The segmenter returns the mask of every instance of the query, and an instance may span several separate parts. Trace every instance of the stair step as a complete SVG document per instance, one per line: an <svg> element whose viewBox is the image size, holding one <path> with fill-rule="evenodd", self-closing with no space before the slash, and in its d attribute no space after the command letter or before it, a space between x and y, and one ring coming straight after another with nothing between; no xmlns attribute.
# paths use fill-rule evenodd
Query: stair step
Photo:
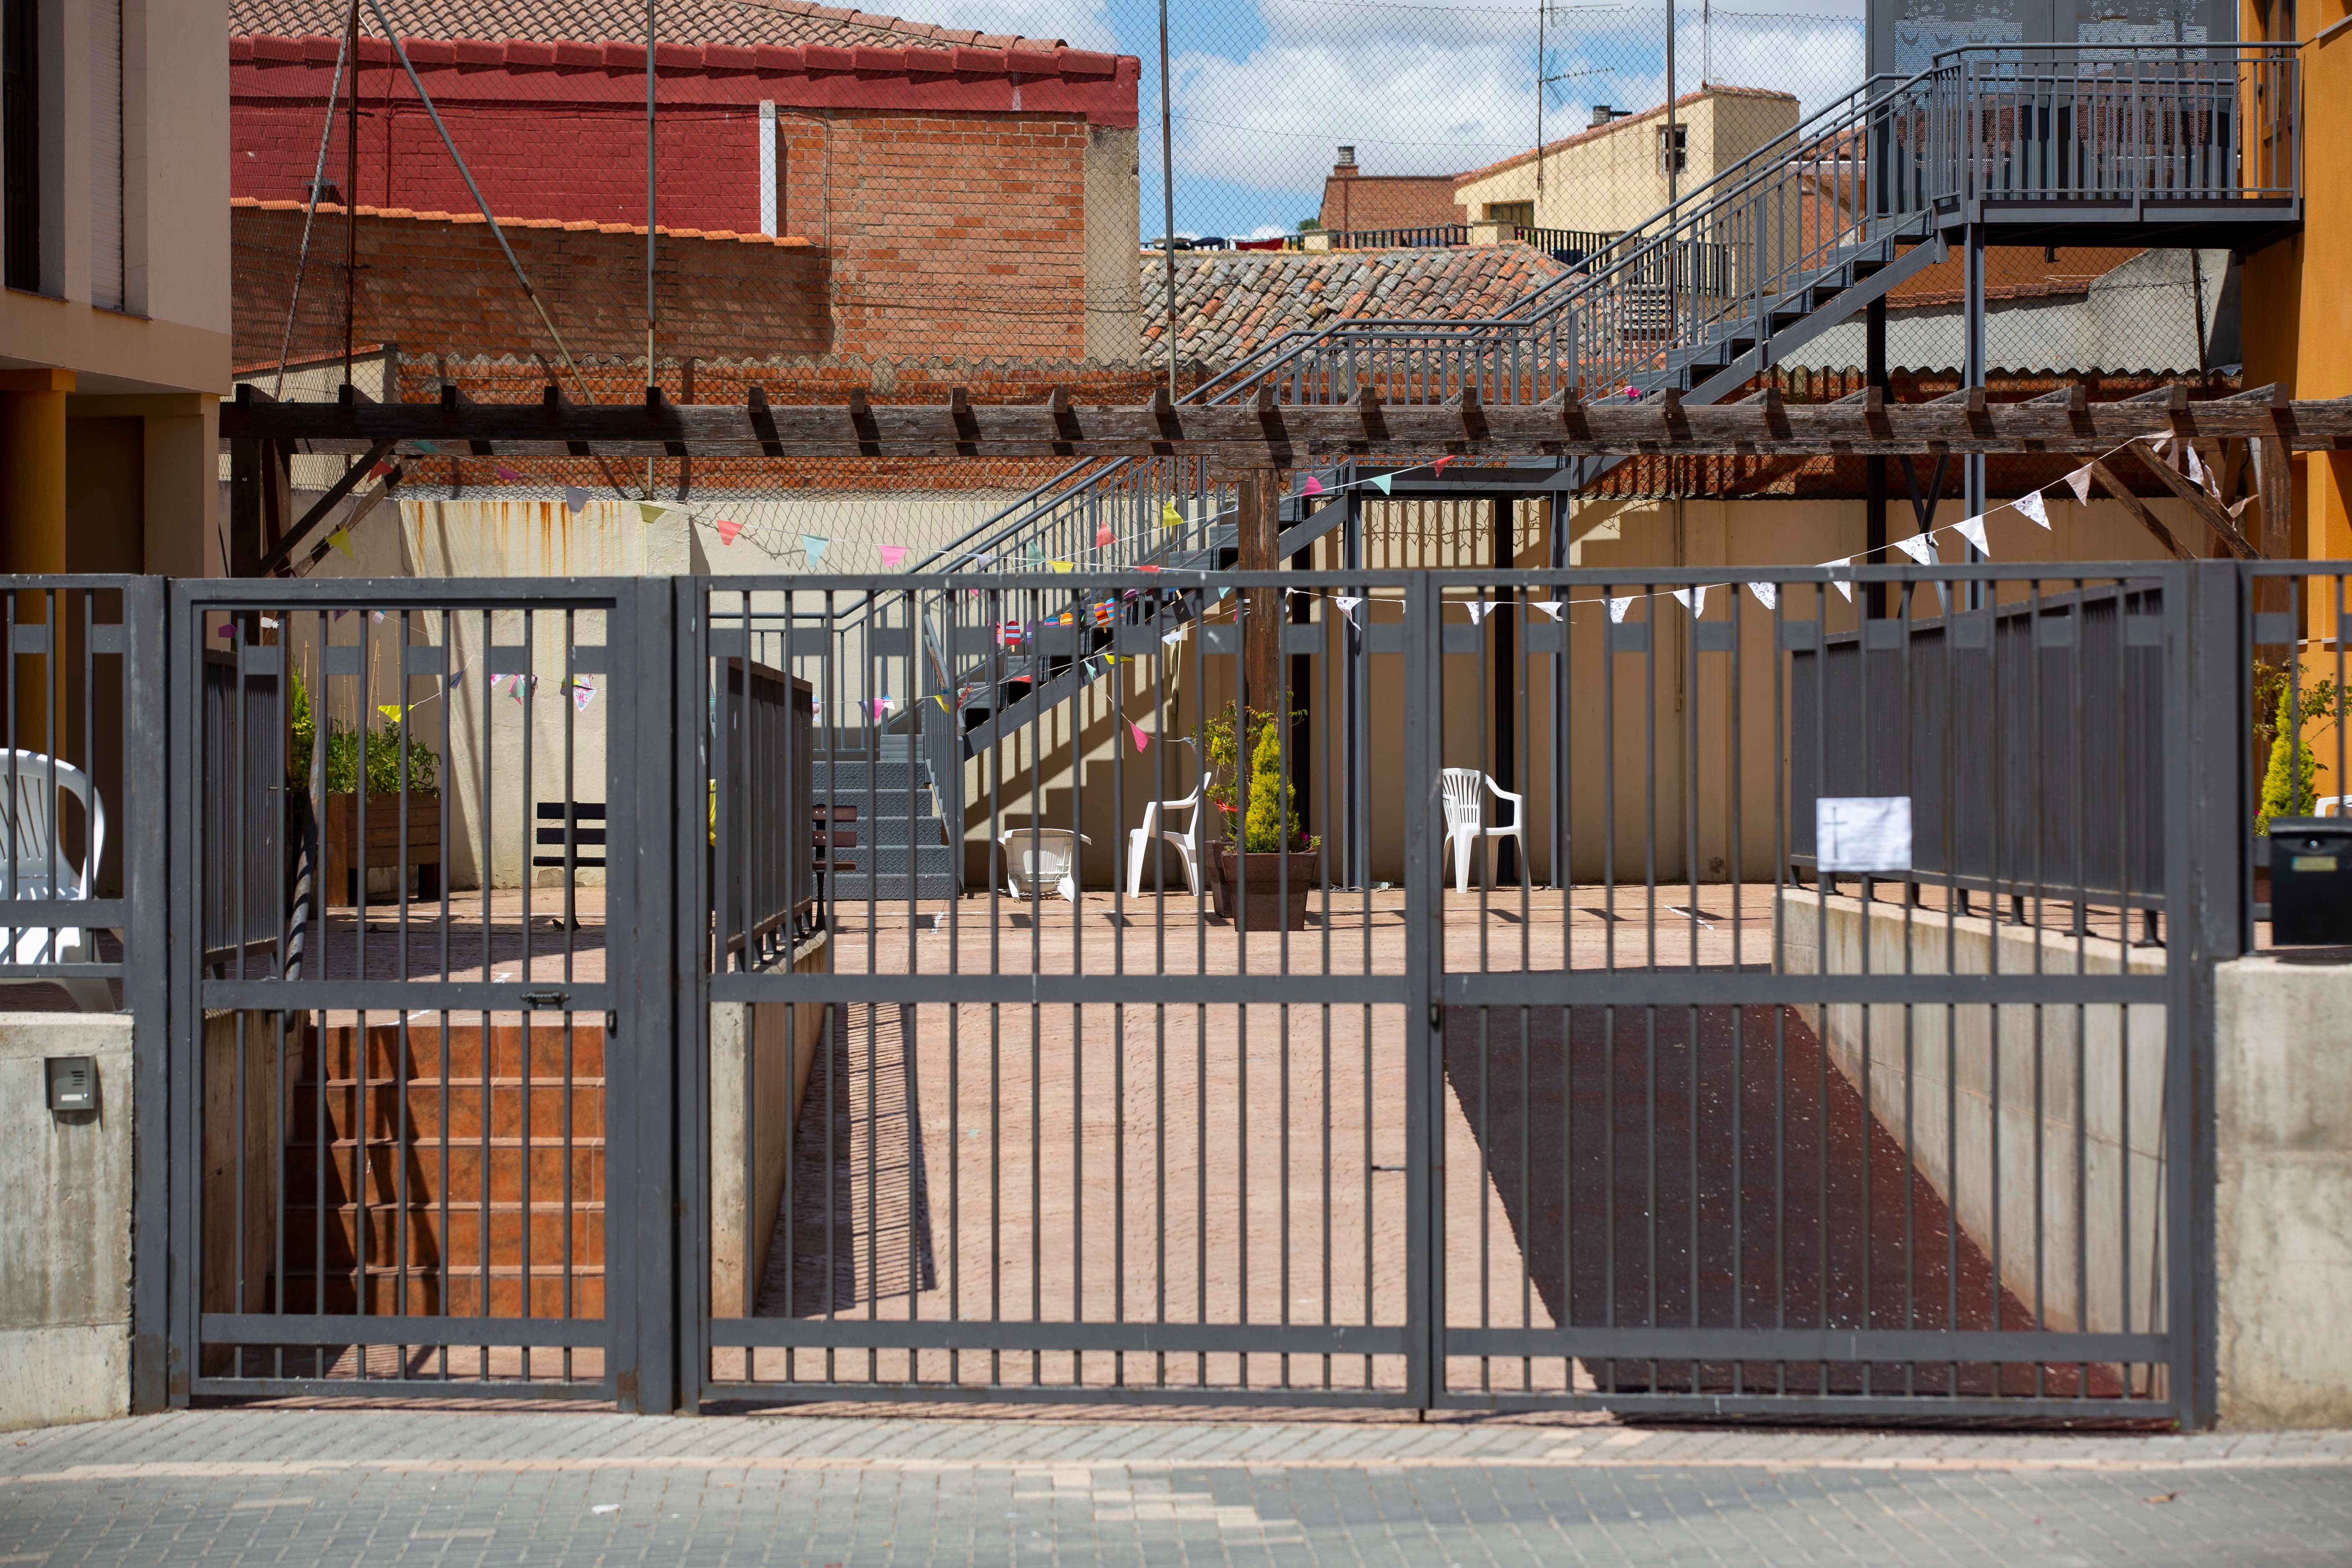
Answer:
<svg viewBox="0 0 2352 1568"><path fill-rule="evenodd" d="M324 1146L325 1170L320 1171L320 1145L303 1140L290 1140L286 1150L287 1194L289 1201L314 1200L323 1185L329 1202L349 1197L356 1161L364 1161L362 1176L372 1195L397 1198L404 1193L409 1202L438 1204L443 1194L443 1170L446 1163L447 1197L452 1205L482 1202L487 1171L488 1199L495 1204L520 1202L528 1171L530 1198L560 1202L564 1193L566 1153L562 1138L543 1139L536 1136L527 1150L519 1139L492 1137L486 1150L480 1139L420 1146L415 1140L367 1139L362 1155L354 1139L333 1138ZM573 1201L601 1201L604 1194L604 1152L602 1136L574 1136L568 1158Z"/></svg>
<svg viewBox="0 0 2352 1568"><path fill-rule="evenodd" d="M398 1342L398 1329L389 1323L398 1311L422 1317L521 1317L526 1293L525 1277L520 1267L492 1267L486 1289L479 1266L450 1266L445 1284L441 1268L400 1269L372 1265L364 1271L364 1288L351 1269L330 1270L322 1282L307 1272L289 1271L282 1280L286 1314L322 1311L331 1314L364 1313L387 1317L385 1342ZM602 1266L575 1265L567 1277L559 1259L551 1265L535 1260L528 1277L529 1317L554 1319L567 1315L580 1319L601 1319L604 1311L604 1279ZM419 1325L418 1338L429 1342L435 1337L432 1324ZM467 1353L453 1347L453 1359Z"/></svg>
<svg viewBox="0 0 2352 1568"><path fill-rule="evenodd" d="M828 895L840 904L905 901L910 895L907 878L902 874L886 874L872 881L861 875L839 875L828 888ZM920 900L952 900L961 892L960 879L953 871L926 872L917 878L910 896Z"/></svg>
<svg viewBox="0 0 2352 1568"><path fill-rule="evenodd" d="M479 1079L483 1055L481 1025L452 1021L446 1025L432 1016L367 1026L366 1072L370 1079L425 1076ZM604 1068L604 1021L601 1014L534 1015L527 1031L530 1076L535 1079L561 1079L568 1070L577 1078L601 1078ZM329 1079L353 1078L360 1053L357 1026L338 1024L326 1028L314 1064L305 1049L305 1077L322 1071ZM519 1022L492 1024L488 1052L493 1078L519 1078L526 1052L526 1029Z"/></svg>
<svg viewBox="0 0 2352 1568"><path fill-rule="evenodd" d="M351 1137L363 1115L369 1136L396 1138L414 1143L437 1143L446 1130L452 1140L478 1142L487 1121L491 1137L523 1137L526 1114L531 1142L561 1142L568 1103L572 1130L602 1132L605 1091L601 1078L531 1082L527 1090L520 1080L493 1080L488 1090L487 1119L484 1090L479 1079L409 1079L404 1092L391 1079L371 1081L364 1088L351 1080L296 1084L289 1107L289 1143L313 1143L321 1121L332 1139Z"/></svg>
<svg viewBox="0 0 2352 1568"><path fill-rule="evenodd" d="M492 1268L518 1268L522 1261L525 1215L519 1204L493 1204L486 1215L480 1206L451 1204L445 1217L439 1205L411 1202L407 1207L371 1201L366 1209L367 1259L371 1268L394 1267L400 1259L404 1235L409 1268L480 1268L486 1225ZM283 1252L288 1268L309 1270L320 1260L322 1226L326 1272L349 1271L356 1261L354 1238L361 1222L357 1205L344 1204L320 1208L290 1205L285 1212ZM528 1213L531 1267L562 1263L567 1215L564 1204L534 1202ZM574 1202L568 1210L572 1265L601 1268L604 1260L604 1214L603 1203Z"/></svg>

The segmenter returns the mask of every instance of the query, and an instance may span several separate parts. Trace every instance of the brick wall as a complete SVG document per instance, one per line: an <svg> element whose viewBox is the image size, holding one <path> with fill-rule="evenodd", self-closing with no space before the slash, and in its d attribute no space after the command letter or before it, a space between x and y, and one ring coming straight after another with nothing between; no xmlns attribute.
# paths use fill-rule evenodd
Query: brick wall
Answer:
<svg viewBox="0 0 2352 1568"><path fill-rule="evenodd" d="M1014 113L941 115L854 110L779 113L779 229L814 243L828 258L832 338L813 342L741 336L709 352L756 354L773 352L1081 357L1087 353L1087 124L1084 118ZM444 114L495 213L527 223L628 225L643 216L643 122L616 109L459 104ZM755 234L759 227L758 115L709 108L662 121L656 167L666 228ZM475 204L421 110L397 105L362 115L360 202L394 210L471 215ZM316 113L264 105L240 109L235 122L237 199L299 206L317 153ZM286 242L280 258L256 258L265 275L290 279L300 214L268 229ZM261 281L239 279L238 309L282 321L284 296L269 310ZM628 252L627 240L555 242L562 256ZM371 292L396 320L416 311L392 300L386 276L371 279ZM339 121L327 167L341 195L343 131ZM618 291L640 319L635 335L642 353L642 281ZM340 232L315 238L341 266ZM371 335L411 343L407 329L387 326ZM436 332L451 353L484 346ZM265 243L248 224L239 247ZM553 297L527 257L535 287ZM510 278L493 291L514 298ZM586 304L585 277L572 290ZM375 264L362 237L362 264Z"/></svg>
<svg viewBox="0 0 2352 1568"><path fill-rule="evenodd" d="M394 342L413 360L442 354L553 355L553 346L484 222L471 216L361 211L358 226L354 332L361 342ZM740 354L751 343L771 354L822 354L831 348L825 258L806 241L728 235L665 234L656 276L663 348L681 355ZM644 356L644 230L519 221L500 226L573 356ZM306 214L299 204L238 201L232 211L234 354L239 366L275 362L279 351ZM316 357L339 350L342 337L345 215L334 209L321 211L302 286L291 357Z"/></svg>

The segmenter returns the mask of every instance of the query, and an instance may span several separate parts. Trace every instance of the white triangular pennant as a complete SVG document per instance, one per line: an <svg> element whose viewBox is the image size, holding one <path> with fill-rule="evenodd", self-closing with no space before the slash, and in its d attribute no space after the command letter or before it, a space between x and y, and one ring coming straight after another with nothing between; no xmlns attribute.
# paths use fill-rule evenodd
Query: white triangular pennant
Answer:
<svg viewBox="0 0 2352 1568"><path fill-rule="evenodd" d="M1762 582L1751 582L1747 584L1749 591L1765 608L1772 608L1777 605L1778 588L1776 584Z"/></svg>
<svg viewBox="0 0 2352 1568"><path fill-rule="evenodd" d="M2042 498L2038 490L2019 497L2014 503L2015 510L2046 530L2052 527Z"/></svg>
<svg viewBox="0 0 2352 1568"><path fill-rule="evenodd" d="M2153 451L2161 455L2167 450L2172 439L2172 436L2168 431L2143 438L2148 441Z"/></svg>
<svg viewBox="0 0 2352 1568"><path fill-rule="evenodd" d="M2066 477L2066 481L2074 492L2079 504L2087 504L2094 478L2091 468L2087 465L2069 473Z"/></svg>
<svg viewBox="0 0 2352 1568"><path fill-rule="evenodd" d="M1482 624L1485 616L1497 607L1498 602L1488 600L1479 600L1467 603L1465 606L1470 616L1474 625Z"/></svg>
<svg viewBox="0 0 2352 1568"><path fill-rule="evenodd" d="M1911 537L1895 541L1895 547L1899 549L1920 564L1935 564L1937 560L1930 534L1921 533Z"/></svg>
<svg viewBox="0 0 2352 1568"><path fill-rule="evenodd" d="M1849 604L1853 602L1853 595L1851 575L1852 557L1820 563L1824 569L1831 573L1831 584ZM1840 573L1845 574L1842 578Z"/></svg>
<svg viewBox="0 0 2352 1568"><path fill-rule="evenodd" d="M1363 598L1360 596L1336 595L1332 596L1334 604L1349 621L1351 625L1356 624L1356 611L1363 602Z"/></svg>
<svg viewBox="0 0 2352 1568"><path fill-rule="evenodd" d="M1545 613L1554 621L1558 621L1562 617L1566 605L1564 601L1554 600L1534 602L1534 607Z"/></svg>
<svg viewBox="0 0 2352 1568"><path fill-rule="evenodd" d="M1963 519L1952 525L1980 555L1990 558L1990 550L1983 520L1981 516Z"/></svg>
<svg viewBox="0 0 2352 1568"><path fill-rule="evenodd" d="M1622 622L1627 610L1637 595L1611 596L1607 601L1610 617L1612 623Z"/></svg>
<svg viewBox="0 0 2352 1568"><path fill-rule="evenodd" d="M1673 596L1696 617L1703 617L1705 613L1705 597L1708 585L1700 584L1688 588L1678 588L1672 590Z"/></svg>

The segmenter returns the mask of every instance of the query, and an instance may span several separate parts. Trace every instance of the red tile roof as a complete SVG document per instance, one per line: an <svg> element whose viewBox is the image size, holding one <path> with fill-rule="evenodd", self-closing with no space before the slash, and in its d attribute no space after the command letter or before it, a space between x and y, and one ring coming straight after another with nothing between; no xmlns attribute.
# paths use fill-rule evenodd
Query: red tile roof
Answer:
<svg viewBox="0 0 2352 1568"><path fill-rule="evenodd" d="M755 47L833 46L842 47L964 45L986 49L1054 49L1064 42L960 29L796 0L664 0L656 16L664 45ZM642 0L398 0L386 8L404 37L470 41L595 44L644 39L646 13ZM229 31L233 37L334 37L343 30L347 0L229 0ZM371 11L362 6L362 33L377 35Z"/></svg>
<svg viewBox="0 0 2352 1568"><path fill-rule="evenodd" d="M1521 245L1362 252L1180 253L1177 258L1177 342L1180 360L1212 365L1230 364L1283 331L1318 327L1335 320L1376 317L1474 318L1501 310L1565 270L1547 254ZM1141 258L1146 356L1156 351L1164 335L1164 257L1148 251Z"/></svg>

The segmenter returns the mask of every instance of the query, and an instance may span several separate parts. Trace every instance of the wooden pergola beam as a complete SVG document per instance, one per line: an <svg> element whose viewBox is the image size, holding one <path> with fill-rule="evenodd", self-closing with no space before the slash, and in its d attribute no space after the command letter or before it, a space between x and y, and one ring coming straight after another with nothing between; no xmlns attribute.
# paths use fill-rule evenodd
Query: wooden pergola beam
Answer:
<svg viewBox="0 0 2352 1568"><path fill-rule="evenodd" d="M1669 398L1583 404L1559 398L1539 405L1389 404L1362 399L1344 405L1174 404L1080 407L1061 397L1039 405L930 404L774 405L759 393L741 404L581 405L557 397L521 403L274 403L247 387L220 412L222 437L298 443L310 452L359 452L388 440L400 457L1208 457L1235 467L1290 468L1312 459L1423 452L1472 458L1723 453L1781 456L1967 453L2100 454L2135 437L2168 434L2273 440L2290 451L2352 450L2352 398L2284 403L2242 398L2189 402L2061 402L1791 405L1773 398L1697 405Z"/></svg>

